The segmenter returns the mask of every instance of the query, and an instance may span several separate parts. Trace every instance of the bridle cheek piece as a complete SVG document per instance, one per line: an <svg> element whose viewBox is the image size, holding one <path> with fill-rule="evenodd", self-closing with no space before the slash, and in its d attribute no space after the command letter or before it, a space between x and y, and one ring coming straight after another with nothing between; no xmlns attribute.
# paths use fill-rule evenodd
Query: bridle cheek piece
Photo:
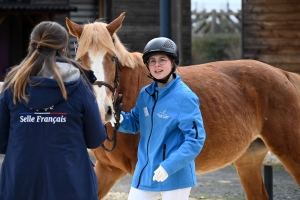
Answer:
<svg viewBox="0 0 300 200"><path fill-rule="evenodd" d="M92 84L95 85L97 85L99 87L106 86L113 94L112 99L112 103L114 106L114 100L117 89L119 85L119 69L121 72L121 70L118 59L115 55L111 58L114 63L115 61L115 71L114 86L112 86L108 83L104 81L96 81ZM114 127L113 136L111 140L107 135L107 139L105 139L109 142L113 142L113 145L111 149L108 149L108 148L104 146L104 142L101 146L104 150L108 152L112 152L116 146L117 138L116 140L117 135L116 133L120 125L119 121L117 121ZM115 105L114 109L115 111L118 109L118 105ZM115 113L114 114L115 119L117 119L117 117ZM122 96L120 93L119 96L121 95Z"/></svg>
<svg viewBox="0 0 300 200"><path fill-rule="evenodd" d="M112 101L114 102L114 97L117 89L119 85L119 71L118 73L119 69L121 72L121 70L118 59L116 56L112 56L112 58L111 58L114 63L115 61L115 71L114 86L112 86L108 83L104 81L96 81L92 84L95 85L97 85L99 87L106 86L113 94L113 98L112 98L113 100Z"/></svg>

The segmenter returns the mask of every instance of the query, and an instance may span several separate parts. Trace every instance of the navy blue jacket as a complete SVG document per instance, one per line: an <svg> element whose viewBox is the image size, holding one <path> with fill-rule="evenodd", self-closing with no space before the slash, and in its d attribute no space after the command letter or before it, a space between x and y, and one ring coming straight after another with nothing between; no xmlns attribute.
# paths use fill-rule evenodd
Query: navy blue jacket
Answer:
<svg viewBox="0 0 300 200"><path fill-rule="evenodd" d="M69 98L65 101L55 80L49 78L31 77L31 80L39 85L28 86L26 91L30 99L28 103L24 101L15 105L13 102L13 95L10 89L6 90L0 94L0 153L5 155L1 170L0 189L0 200L97 200L97 181L95 173L86 148L95 148L100 146L106 138L106 134L105 129L102 123L95 96L91 91L91 87L81 78L65 83Z"/></svg>

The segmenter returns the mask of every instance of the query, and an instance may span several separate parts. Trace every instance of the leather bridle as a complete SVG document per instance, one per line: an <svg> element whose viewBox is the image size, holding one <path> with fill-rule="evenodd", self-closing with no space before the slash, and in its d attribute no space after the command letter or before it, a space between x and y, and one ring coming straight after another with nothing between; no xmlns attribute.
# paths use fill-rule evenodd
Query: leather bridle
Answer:
<svg viewBox="0 0 300 200"><path fill-rule="evenodd" d="M112 86L108 83L104 81L96 81L92 84L95 85L96 85L100 87L102 86L106 86L113 94L113 98L114 96L116 91L119 85L119 75L118 71L120 70L121 72L121 70L118 59L116 56L112 56L112 61L115 62L115 71L114 86Z"/></svg>
<svg viewBox="0 0 300 200"><path fill-rule="evenodd" d="M112 86L108 83L104 81L96 81L92 84L95 85L97 85L99 87L105 86L106 87L113 93L112 102L113 105L116 91L119 85L119 69L121 72L121 70L118 59L116 56L112 56L112 61L115 62L115 71L114 86ZM114 150L116 146L117 139L117 135L116 133L120 125L119 121L117 120L114 127L113 136L111 140L108 136L107 136L106 140L109 142L113 142L113 145L111 149L108 149L106 146L105 148L104 142L101 146L105 151L110 152ZM115 106L117 107L114 107L115 110L118 109L118 105ZM114 115L115 119L117 119L116 115L115 117Z"/></svg>
<svg viewBox="0 0 300 200"><path fill-rule="evenodd" d="M121 72L119 61L116 55L115 55L111 57L112 62L115 62L115 69L114 86L112 86L108 83L104 81L96 81L92 84L95 85L97 85L99 87L105 86L106 87L113 93L112 99L112 103L114 106L114 100L117 89L119 85L119 69ZM111 149L108 149L106 146L105 148L104 142L101 146L105 151L110 152L114 150L116 146L117 139L117 135L116 133L120 125L119 119L120 118L116 116L116 111L114 114L115 119L117 119L114 127L113 136L111 139L107 136L106 140L109 142L113 142L113 145ZM74 43L75 51L76 54L77 50L77 49L79 45L78 43ZM120 105L115 105L114 109L120 109L119 106ZM119 93L118 99L122 99L122 95L120 94ZM113 42L114 44L114 38L112 38ZM106 125L105 128L106 130Z"/></svg>

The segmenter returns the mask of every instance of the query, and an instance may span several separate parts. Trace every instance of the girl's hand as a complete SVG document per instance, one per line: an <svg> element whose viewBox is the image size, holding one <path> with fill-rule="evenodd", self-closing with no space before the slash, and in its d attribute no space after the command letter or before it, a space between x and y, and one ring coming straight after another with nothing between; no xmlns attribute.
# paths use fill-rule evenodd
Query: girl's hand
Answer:
<svg viewBox="0 0 300 200"><path fill-rule="evenodd" d="M154 172L153 181L162 182L166 180L168 178L168 174L162 166L159 166Z"/></svg>

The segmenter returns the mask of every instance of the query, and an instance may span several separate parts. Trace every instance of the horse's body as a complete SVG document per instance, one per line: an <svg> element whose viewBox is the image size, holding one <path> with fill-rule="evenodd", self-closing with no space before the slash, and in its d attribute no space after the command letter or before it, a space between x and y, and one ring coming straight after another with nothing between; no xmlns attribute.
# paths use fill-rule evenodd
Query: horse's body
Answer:
<svg viewBox="0 0 300 200"><path fill-rule="evenodd" d="M182 79L199 97L201 104L201 110L207 135L204 147L201 152L195 160L197 174L201 174L219 169L231 163L235 165L242 185L249 200L268 200L268 195L264 186L261 171L262 161L269 150L278 157L286 169L294 178L300 187L300 76L284 71L254 60L239 60L237 61L224 61L192 66L180 67L176 72ZM130 53L122 45L115 33L121 26L125 13L123 13L115 20L109 24L98 22L87 24L82 27L67 19L67 25L70 33L78 39L79 46L77 56L86 68L94 70L98 79L112 85L115 78L116 67L111 57L115 55L119 58L119 62L121 66L120 81L117 92L123 94L124 111L129 111L134 105L141 88L152 81L147 76L148 72L142 61L142 55L138 53ZM117 145L115 150L107 152L100 148L93 150L96 160L95 170L97 174L99 185L98 193L100 200L107 194L115 182L127 174L133 174L137 157L137 147L140 135L133 135L118 133ZM112 121L113 106L111 100L113 94L108 88L95 86L98 97L98 101L102 118L105 122ZM112 127L107 124L108 136L112 136ZM111 147L109 143L105 142L106 146ZM115 43L110 39L114 37Z"/></svg>

